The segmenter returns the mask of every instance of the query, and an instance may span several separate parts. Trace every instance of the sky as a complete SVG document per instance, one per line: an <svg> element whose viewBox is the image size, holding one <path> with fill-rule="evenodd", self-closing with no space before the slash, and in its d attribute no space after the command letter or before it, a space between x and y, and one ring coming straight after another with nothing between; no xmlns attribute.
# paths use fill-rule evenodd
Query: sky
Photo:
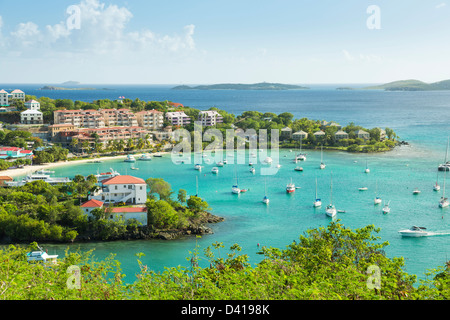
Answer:
<svg viewBox="0 0 450 320"><path fill-rule="evenodd" d="M20 0L14 1L0 0L0 83L33 83L56 84L71 80L87 84L197 84L274 82L296 84L329 84L384 83L397 80L414 79L430 82L450 79L450 0L261 0L167 0L163 1L143 0L57 0Z"/></svg>

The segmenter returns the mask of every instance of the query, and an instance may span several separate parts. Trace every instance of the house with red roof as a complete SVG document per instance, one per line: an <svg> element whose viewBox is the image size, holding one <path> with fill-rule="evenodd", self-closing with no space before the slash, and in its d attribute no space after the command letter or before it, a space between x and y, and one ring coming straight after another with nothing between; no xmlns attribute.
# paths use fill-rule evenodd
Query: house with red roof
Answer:
<svg viewBox="0 0 450 320"><path fill-rule="evenodd" d="M33 156L33 152L30 150L23 149L18 147L0 147L0 159L17 158L23 158L28 156L29 157Z"/></svg>
<svg viewBox="0 0 450 320"><path fill-rule="evenodd" d="M108 219L115 220L122 219L126 221L130 219L135 219L144 225L147 225L147 209L145 205L137 205L135 206L129 206L109 207L106 212L106 218ZM85 213L90 217L92 217L92 210L99 208L100 209L104 208L104 202L99 200L91 199L84 203L80 206L84 213Z"/></svg>
<svg viewBox="0 0 450 320"><path fill-rule="evenodd" d="M147 197L147 184L143 179L127 175L121 175L106 179L101 181L101 188L89 196L89 199L93 199L101 201L107 204L121 203L130 204L145 204Z"/></svg>

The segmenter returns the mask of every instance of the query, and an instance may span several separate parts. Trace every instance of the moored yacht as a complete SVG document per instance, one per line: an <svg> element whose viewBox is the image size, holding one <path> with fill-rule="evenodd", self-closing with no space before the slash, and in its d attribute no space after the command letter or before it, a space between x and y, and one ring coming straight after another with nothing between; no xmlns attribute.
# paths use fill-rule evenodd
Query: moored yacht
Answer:
<svg viewBox="0 0 450 320"><path fill-rule="evenodd" d="M134 156L132 155L127 155L126 160L125 158L124 162L135 162L136 160Z"/></svg>
<svg viewBox="0 0 450 320"><path fill-rule="evenodd" d="M289 193L294 193L296 188L295 189L295 185L292 181L292 180L291 178L291 182L287 184L286 188L286 192Z"/></svg>
<svg viewBox="0 0 450 320"><path fill-rule="evenodd" d="M22 186L28 183L35 181L43 181L53 185L64 183L68 183L72 181L67 177L51 177L50 175L46 174L38 174L34 173L34 174L29 175L22 179L23 180L15 181L4 181L5 185L13 187L20 186Z"/></svg>

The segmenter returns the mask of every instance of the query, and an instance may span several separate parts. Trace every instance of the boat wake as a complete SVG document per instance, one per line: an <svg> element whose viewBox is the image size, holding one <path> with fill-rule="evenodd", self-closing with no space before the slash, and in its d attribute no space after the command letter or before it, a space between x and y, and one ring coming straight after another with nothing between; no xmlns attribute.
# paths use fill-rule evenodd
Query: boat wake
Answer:
<svg viewBox="0 0 450 320"><path fill-rule="evenodd" d="M439 236L450 235L450 232L428 232L427 236Z"/></svg>

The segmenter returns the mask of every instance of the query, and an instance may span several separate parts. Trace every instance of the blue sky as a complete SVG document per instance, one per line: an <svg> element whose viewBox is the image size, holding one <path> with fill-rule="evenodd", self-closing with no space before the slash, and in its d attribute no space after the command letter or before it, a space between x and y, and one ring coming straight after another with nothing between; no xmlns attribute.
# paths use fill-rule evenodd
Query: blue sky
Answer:
<svg viewBox="0 0 450 320"><path fill-rule="evenodd" d="M0 0L0 83L58 83L73 79L85 83L200 84L232 82L251 83L263 81L304 84L325 83L380 83L403 79L417 79L429 82L450 79L450 0L370 0L315 0L239 0L216 1L212 0L168 1L130 0L72 0L46 1L24 0L12 1ZM69 29L67 23L69 15L66 11L73 4L80 9L80 29ZM366 21L373 15L366 10L371 4L379 7L380 29L369 29Z"/></svg>

